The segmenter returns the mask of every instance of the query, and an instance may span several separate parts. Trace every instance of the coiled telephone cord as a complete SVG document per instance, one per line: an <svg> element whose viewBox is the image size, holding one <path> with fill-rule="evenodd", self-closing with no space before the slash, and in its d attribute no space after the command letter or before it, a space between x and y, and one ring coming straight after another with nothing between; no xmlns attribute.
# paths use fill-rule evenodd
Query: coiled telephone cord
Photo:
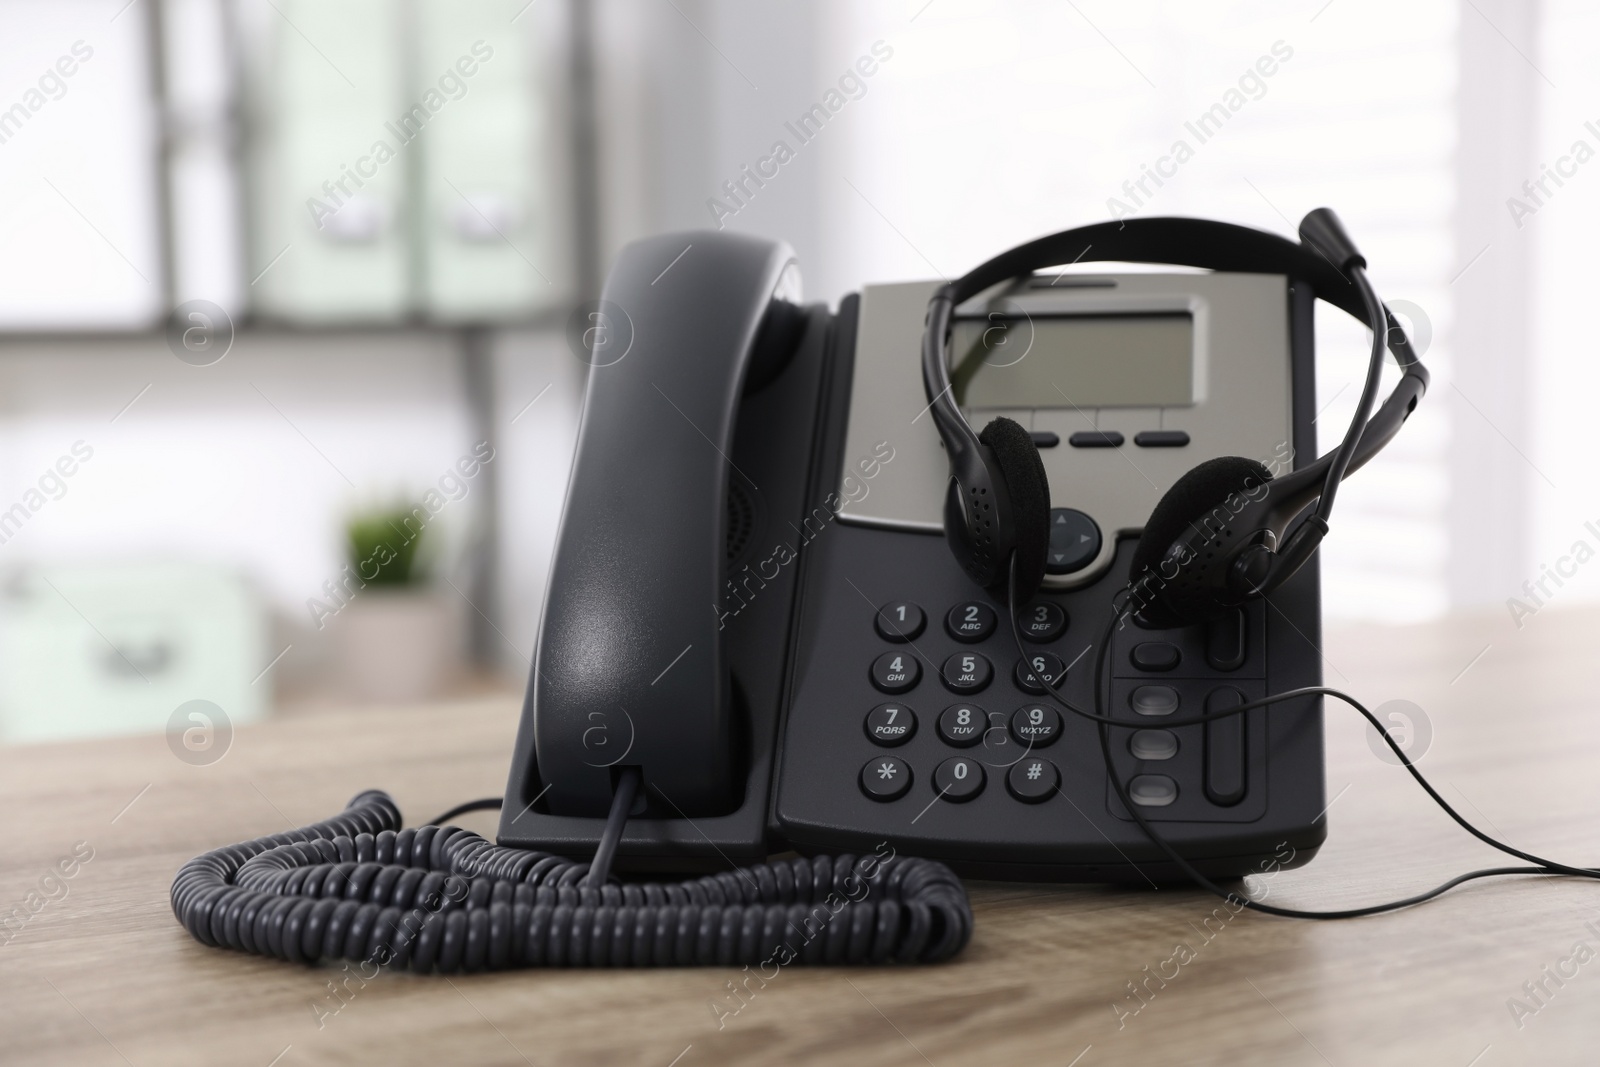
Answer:
<svg viewBox="0 0 1600 1067"><path fill-rule="evenodd" d="M822 856L764 863L679 882L615 883L606 877L634 790L620 787L594 865L539 852L495 846L478 834L451 825L401 829L401 812L387 793L375 790L356 795L343 813L322 822L208 852L186 863L174 880L170 899L178 921L201 943L297 962L343 959L444 974L529 967L742 965L763 963L844 964L934 963L954 957L969 941L974 922L965 889L949 868L939 862L896 856Z"/></svg>

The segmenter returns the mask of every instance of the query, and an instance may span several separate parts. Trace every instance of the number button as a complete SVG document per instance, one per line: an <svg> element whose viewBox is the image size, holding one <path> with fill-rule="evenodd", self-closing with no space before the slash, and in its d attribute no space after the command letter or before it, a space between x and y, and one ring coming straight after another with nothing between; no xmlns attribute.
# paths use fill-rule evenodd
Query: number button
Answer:
<svg viewBox="0 0 1600 1067"><path fill-rule="evenodd" d="M987 716L982 708L971 704L957 704L946 709L938 718L937 729L940 736L946 743L958 747L971 747L980 741L989 725Z"/></svg>
<svg viewBox="0 0 1600 1067"><path fill-rule="evenodd" d="M1019 626L1023 637L1030 641L1042 643L1056 639L1065 631L1068 622L1066 613L1058 604L1048 601L1034 601L1019 616Z"/></svg>
<svg viewBox="0 0 1600 1067"><path fill-rule="evenodd" d="M865 731L872 742L885 747L895 747L903 744L914 735L918 721L912 709L902 704L881 704L868 713L865 722Z"/></svg>
<svg viewBox="0 0 1600 1067"><path fill-rule="evenodd" d="M963 757L953 757L938 765L933 776L933 787L944 799L956 802L965 802L977 796L983 790L986 779L982 763Z"/></svg>
<svg viewBox="0 0 1600 1067"><path fill-rule="evenodd" d="M1040 803L1050 798L1059 789L1060 779L1059 771L1050 761L1036 758L1026 758L1013 765L1007 776L1007 789L1015 798L1026 803Z"/></svg>
<svg viewBox="0 0 1600 1067"><path fill-rule="evenodd" d="M859 780L862 790L869 798L884 802L895 800L904 795L911 788L913 774L909 764L898 758L890 756L881 756L868 761L860 773Z"/></svg>
<svg viewBox="0 0 1600 1067"><path fill-rule="evenodd" d="M1040 694L1057 687L1066 674L1066 668L1060 658L1048 652L1036 653L1024 660L1018 660L1014 672L1016 684L1025 691Z"/></svg>
<svg viewBox="0 0 1600 1067"><path fill-rule="evenodd" d="M951 690L958 693L971 693L981 691L991 682L993 673L992 666L987 658L977 653L956 653L946 660L941 671L944 683Z"/></svg>
<svg viewBox="0 0 1600 1067"><path fill-rule="evenodd" d="M1062 721L1058 712L1052 708L1036 704L1020 707L1013 715L1010 722L1010 731L1018 742L1037 748L1048 746L1058 739L1062 730Z"/></svg>
<svg viewBox="0 0 1600 1067"><path fill-rule="evenodd" d="M872 683L881 691L892 694L902 693L914 687L920 679L921 669L920 661L908 652L886 652L873 662L870 673Z"/></svg>
<svg viewBox="0 0 1600 1067"><path fill-rule="evenodd" d="M957 605L951 609L946 618L946 628L950 635L959 641L973 643L984 640L995 630L997 623L996 613L988 605L978 602L970 602Z"/></svg>
<svg viewBox="0 0 1600 1067"><path fill-rule="evenodd" d="M880 637L891 642L901 643L913 640L922 633L926 623L926 616L922 608L914 603L897 601L886 604L878 610L875 621L875 628Z"/></svg>

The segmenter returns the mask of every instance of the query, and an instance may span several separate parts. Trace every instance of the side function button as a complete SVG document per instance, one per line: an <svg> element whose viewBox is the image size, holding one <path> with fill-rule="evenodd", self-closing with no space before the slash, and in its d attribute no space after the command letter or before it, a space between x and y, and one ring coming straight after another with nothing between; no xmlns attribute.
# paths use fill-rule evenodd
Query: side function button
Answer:
<svg viewBox="0 0 1600 1067"><path fill-rule="evenodd" d="M1037 704L1022 706L1012 714L1009 730L1017 741L1035 748L1045 747L1055 742L1062 732L1062 720L1058 712L1053 708Z"/></svg>
<svg viewBox="0 0 1600 1067"><path fill-rule="evenodd" d="M878 706L867 714L864 725L867 736L876 744L886 747L894 747L904 744L916 733L917 719L913 710L904 704L886 703Z"/></svg>
<svg viewBox="0 0 1600 1067"><path fill-rule="evenodd" d="M1234 608L1209 621L1206 627L1206 656L1208 664L1214 669L1221 671L1234 671L1243 666L1248 654L1246 632L1246 619L1243 610Z"/></svg>
<svg viewBox="0 0 1600 1067"><path fill-rule="evenodd" d="M886 640L899 643L913 640L923 632L926 624L926 615L921 607L911 602L895 601L884 605L878 610L875 621L875 628L880 637Z"/></svg>
<svg viewBox="0 0 1600 1067"><path fill-rule="evenodd" d="M1144 685L1134 689L1129 698L1130 709L1139 714L1149 716L1163 716L1172 714L1179 708L1179 694L1173 687L1161 685Z"/></svg>
<svg viewBox="0 0 1600 1067"><path fill-rule="evenodd" d="M993 674L992 664L985 656L975 652L955 653L945 661L941 670L941 676L947 688L958 693L971 693L981 691L990 684Z"/></svg>
<svg viewBox="0 0 1600 1067"><path fill-rule="evenodd" d="M950 610L946 618L946 628L950 635L959 641L973 643L983 640L995 631L998 617L992 608L980 602L969 602L957 605Z"/></svg>
<svg viewBox="0 0 1600 1067"><path fill-rule="evenodd" d="M1018 660L1014 670L1014 679L1019 688L1031 693L1042 694L1047 691L1047 686L1052 689L1057 687L1066 674L1066 668L1060 658L1049 652L1040 652L1032 655L1026 660Z"/></svg>
<svg viewBox="0 0 1600 1067"><path fill-rule="evenodd" d="M871 681L875 687L884 692L892 694L902 693L914 687L920 679L921 669L920 661L909 652L886 652L875 659L870 670Z"/></svg>
<svg viewBox="0 0 1600 1067"><path fill-rule="evenodd" d="M1101 532L1092 518L1083 512L1068 508L1055 508L1050 511L1050 523L1046 562L1046 572L1050 574L1067 574L1083 569L1095 559L1101 549Z"/></svg>
<svg viewBox="0 0 1600 1067"><path fill-rule="evenodd" d="M1039 600L1028 605L1019 615L1019 626L1022 636L1030 641L1042 643L1057 639L1066 628L1068 620L1065 612L1055 601Z"/></svg>
<svg viewBox="0 0 1600 1067"><path fill-rule="evenodd" d="M951 706L942 713L937 722L937 733L946 743L958 747L970 747L981 741L989 725L985 711L976 705L963 703Z"/></svg>
<svg viewBox="0 0 1600 1067"><path fill-rule="evenodd" d="M1180 430L1154 430L1135 433L1134 442L1138 447L1184 447L1190 443L1190 437L1187 432Z"/></svg>
<svg viewBox="0 0 1600 1067"><path fill-rule="evenodd" d="M1040 803L1050 798L1059 789L1060 775L1056 767L1048 760L1030 757L1019 761L1013 765L1007 775L1007 788L1013 797L1026 803Z"/></svg>
<svg viewBox="0 0 1600 1067"><path fill-rule="evenodd" d="M879 801L892 801L904 795L911 788L913 774L908 763L894 756L879 756L867 762L860 773L859 780L862 790L869 798Z"/></svg>
<svg viewBox="0 0 1600 1067"><path fill-rule="evenodd" d="M1134 804L1144 807L1162 807L1170 805L1178 798L1178 784L1171 778L1164 775L1145 774L1136 776L1128 782L1128 793Z"/></svg>
<svg viewBox="0 0 1600 1067"><path fill-rule="evenodd" d="M1165 642L1144 642L1134 646L1130 653L1130 662L1137 670L1153 672L1167 672L1177 667L1181 658L1180 651L1175 645Z"/></svg>
<svg viewBox="0 0 1600 1067"><path fill-rule="evenodd" d="M1204 790L1208 799L1221 806L1233 806L1244 798L1246 790L1246 745L1245 714L1233 714L1206 722L1204 726ZM1245 703L1244 695L1233 687L1220 687L1206 697L1205 710L1209 717Z"/></svg>
<svg viewBox="0 0 1600 1067"><path fill-rule="evenodd" d="M1134 758L1142 760L1165 760L1173 758L1177 753L1179 745L1177 736L1170 731L1155 729L1136 730L1129 738L1128 746L1130 753Z"/></svg>
<svg viewBox="0 0 1600 1067"><path fill-rule="evenodd" d="M968 801L980 794L985 786L986 778L982 764L975 760L964 757L951 757L936 767L933 776L933 787L944 799L956 802Z"/></svg>

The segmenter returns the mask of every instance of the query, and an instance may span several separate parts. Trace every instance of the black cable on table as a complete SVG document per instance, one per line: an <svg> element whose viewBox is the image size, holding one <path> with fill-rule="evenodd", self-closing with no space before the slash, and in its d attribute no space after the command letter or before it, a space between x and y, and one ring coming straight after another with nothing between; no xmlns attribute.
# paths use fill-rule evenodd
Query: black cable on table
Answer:
<svg viewBox="0 0 1600 1067"><path fill-rule="evenodd" d="M818 856L757 864L680 882L614 882L606 877L639 780L624 773L594 865L536 851L501 847L457 826L405 828L394 800L376 789L356 795L342 814L309 826L217 849L190 860L175 877L170 898L177 920L201 943L302 963L341 958L426 972L452 973L543 966L647 966L934 963L959 954L971 937L973 919L964 886L949 868L937 862L894 855Z"/></svg>

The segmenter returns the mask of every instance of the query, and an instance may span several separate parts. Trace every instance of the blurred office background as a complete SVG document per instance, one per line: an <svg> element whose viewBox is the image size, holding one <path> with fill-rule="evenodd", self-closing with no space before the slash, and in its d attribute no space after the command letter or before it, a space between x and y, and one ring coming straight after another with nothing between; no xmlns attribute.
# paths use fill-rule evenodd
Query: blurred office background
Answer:
<svg viewBox="0 0 1600 1067"><path fill-rule="evenodd" d="M1595 270L1582 245L1600 210L1600 72L1591 55L1600 16L1575 0L1229 0L1219 3L999 0L11 0L0 7L0 741L163 727L186 700L206 699L236 721L330 704L516 689L527 671L584 378L566 324L623 242L659 230L716 226L788 239L800 253L808 297L832 302L865 282L955 274L1012 243L1114 214L1205 214L1287 233L1310 207L1336 205L1366 248L1380 287L1424 343L1437 384L1409 430L1341 495L1341 522L1322 552L1329 622L1397 623L1464 609L1509 613L1508 597L1543 609L1600 595L1600 568L1569 564L1578 540L1600 549L1589 404L1599 372L1589 328ZM1342 431L1359 391L1364 331L1324 314L1318 421L1325 443ZM422 505L427 520L416 551L356 594L343 572L372 560L371 529ZM727 189L781 140L793 154L760 188ZM788 125L820 103L829 120L803 140ZM1202 141L1190 126L1219 103L1229 117ZM1523 586L1569 559L1535 604Z"/></svg>

